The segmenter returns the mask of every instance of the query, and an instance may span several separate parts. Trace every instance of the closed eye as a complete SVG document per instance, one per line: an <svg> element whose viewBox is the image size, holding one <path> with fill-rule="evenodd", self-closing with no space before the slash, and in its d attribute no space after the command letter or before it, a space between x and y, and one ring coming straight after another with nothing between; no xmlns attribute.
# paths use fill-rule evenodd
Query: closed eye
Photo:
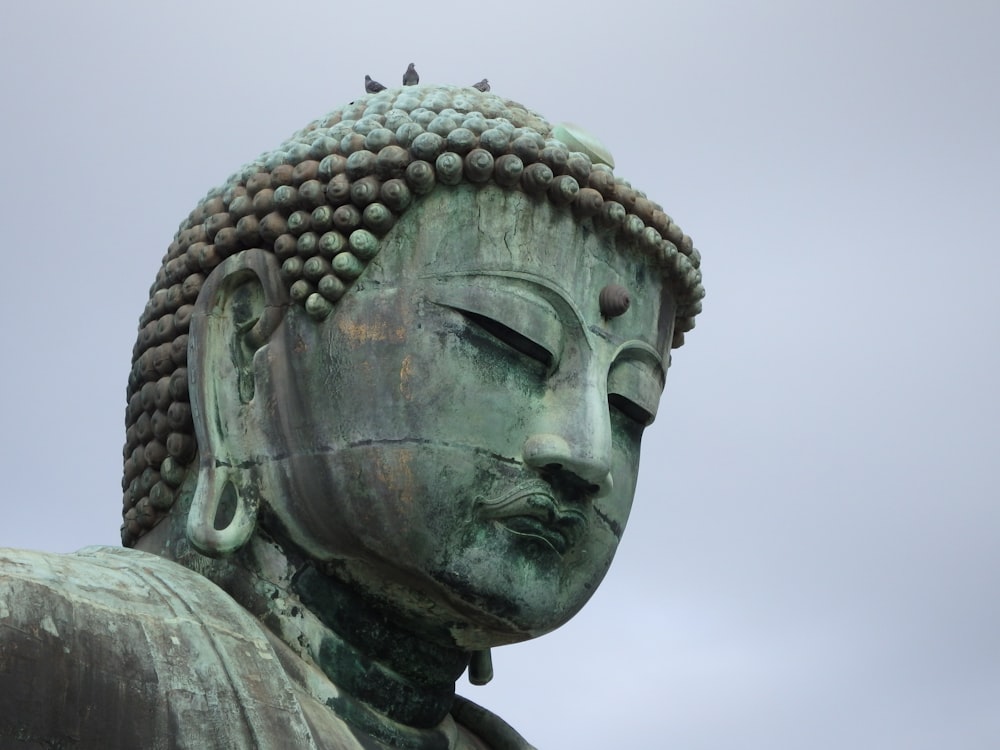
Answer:
<svg viewBox="0 0 1000 750"><path fill-rule="evenodd" d="M651 424L654 419L654 415L631 400L617 393L608 393L608 400L609 406L640 426L645 427Z"/></svg>
<svg viewBox="0 0 1000 750"><path fill-rule="evenodd" d="M550 369L553 363L553 356L548 350L520 333L493 319L483 315L466 310L454 308L469 321L491 335L510 348L529 357L544 366L546 370Z"/></svg>
<svg viewBox="0 0 1000 750"><path fill-rule="evenodd" d="M609 406L641 427L646 427L654 420L664 381L664 375L658 359L641 347L631 347L622 353L613 365L609 373L607 387Z"/></svg>

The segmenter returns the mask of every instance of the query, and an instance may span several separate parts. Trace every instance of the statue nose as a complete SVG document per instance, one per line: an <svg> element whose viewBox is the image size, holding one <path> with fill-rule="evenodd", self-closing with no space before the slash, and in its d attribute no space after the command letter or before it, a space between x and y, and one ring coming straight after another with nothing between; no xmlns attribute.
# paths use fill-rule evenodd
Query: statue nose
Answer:
<svg viewBox="0 0 1000 750"><path fill-rule="evenodd" d="M596 454L589 446L580 444L573 445L560 435L551 433L537 433L531 435L526 439L522 449L522 455L525 463L537 469L557 469L572 474L588 486L589 493L596 497L604 496L612 489L613 483L608 455L610 446L607 453Z"/></svg>

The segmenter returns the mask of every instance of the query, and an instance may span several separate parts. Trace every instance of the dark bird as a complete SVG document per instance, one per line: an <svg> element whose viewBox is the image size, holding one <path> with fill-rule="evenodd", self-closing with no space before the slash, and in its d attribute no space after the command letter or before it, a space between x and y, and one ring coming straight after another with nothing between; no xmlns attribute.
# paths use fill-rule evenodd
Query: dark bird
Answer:
<svg viewBox="0 0 1000 750"><path fill-rule="evenodd" d="M385 90L385 86L379 82L374 80L369 75L365 74L365 89L366 93L376 93Z"/></svg>
<svg viewBox="0 0 1000 750"><path fill-rule="evenodd" d="M487 78L483 78L479 83L472 84L472 88L474 88L482 92L490 92L490 85Z"/></svg>
<svg viewBox="0 0 1000 750"><path fill-rule="evenodd" d="M414 85L419 83L419 76L415 69L414 64L411 62L403 76L402 81L403 85Z"/></svg>

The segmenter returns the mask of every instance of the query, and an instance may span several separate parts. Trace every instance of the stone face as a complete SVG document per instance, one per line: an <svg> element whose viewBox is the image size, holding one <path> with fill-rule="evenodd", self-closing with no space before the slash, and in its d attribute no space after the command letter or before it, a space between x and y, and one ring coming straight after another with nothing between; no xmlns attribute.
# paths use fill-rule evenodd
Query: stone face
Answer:
<svg viewBox="0 0 1000 750"><path fill-rule="evenodd" d="M673 349L693 325L703 293L697 252L664 211L611 172L607 151L579 129L553 129L536 113L475 88L413 86L373 93L310 125L211 192L182 225L164 260L140 323L128 393L123 541L137 550L91 550L71 556L10 552L0 556L0 745L108 747L290 747L447 749L531 747L491 713L455 695L455 681L468 666L473 683L490 679L489 648L535 637L565 624L589 599L608 570L631 511L643 430L654 419Z"/></svg>
<svg viewBox="0 0 1000 750"><path fill-rule="evenodd" d="M281 404L280 411L258 411L234 421L260 426L260 433L243 429L251 442L233 462L253 461L278 489L263 492L286 533L314 559L344 564L352 578L378 596L388 575L406 582L421 598L406 606L461 646L479 648L539 635L565 622L593 593L610 564L629 513L637 472L641 431L654 416L665 377L674 302L656 277L648 277L640 252L609 233L590 232L553 204L494 187L465 187L430 194L420 209L401 218L361 281L339 301L336 313L319 324L293 308L256 361L259 404ZM600 292L611 283L635 290L635 304L623 315L609 320L600 309ZM424 598L436 604L433 618L422 611Z"/></svg>

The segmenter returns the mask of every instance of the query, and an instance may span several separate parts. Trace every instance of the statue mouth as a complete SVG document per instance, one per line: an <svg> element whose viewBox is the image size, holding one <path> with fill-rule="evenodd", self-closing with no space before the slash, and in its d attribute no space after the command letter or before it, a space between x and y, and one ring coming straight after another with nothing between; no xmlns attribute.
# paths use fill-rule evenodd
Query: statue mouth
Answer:
<svg viewBox="0 0 1000 750"><path fill-rule="evenodd" d="M564 554L579 541L586 529L587 519L582 509L559 503L548 484L540 481L522 484L495 500L478 502L478 509L482 518L496 522L509 533L545 544L559 554Z"/></svg>

